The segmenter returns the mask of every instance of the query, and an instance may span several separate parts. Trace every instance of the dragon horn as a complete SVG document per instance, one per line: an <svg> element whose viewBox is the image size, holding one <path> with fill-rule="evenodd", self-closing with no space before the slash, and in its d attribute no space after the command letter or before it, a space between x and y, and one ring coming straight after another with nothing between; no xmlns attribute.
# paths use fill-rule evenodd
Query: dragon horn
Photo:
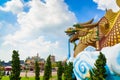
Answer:
<svg viewBox="0 0 120 80"><path fill-rule="evenodd" d="M84 25L91 24L93 22L94 18L89 21L84 23L79 23L80 25Z"/></svg>
<svg viewBox="0 0 120 80"><path fill-rule="evenodd" d="M97 23L90 24L82 25L80 25L84 28L92 28L97 26L98 25L98 21Z"/></svg>

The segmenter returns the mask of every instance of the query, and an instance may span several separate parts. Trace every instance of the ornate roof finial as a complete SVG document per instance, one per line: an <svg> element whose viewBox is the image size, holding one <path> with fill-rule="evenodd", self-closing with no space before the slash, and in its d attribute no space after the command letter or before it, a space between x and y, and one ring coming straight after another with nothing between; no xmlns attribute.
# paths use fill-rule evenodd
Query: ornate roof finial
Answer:
<svg viewBox="0 0 120 80"><path fill-rule="evenodd" d="M39 57L39 53L37 53L37 57Z"/></svg>
<svg viewBox="0 0 120 80"><path fill-rule="evenodd" d="M107 12L107 10L108 12L107 7L105 11Z"/></svg>

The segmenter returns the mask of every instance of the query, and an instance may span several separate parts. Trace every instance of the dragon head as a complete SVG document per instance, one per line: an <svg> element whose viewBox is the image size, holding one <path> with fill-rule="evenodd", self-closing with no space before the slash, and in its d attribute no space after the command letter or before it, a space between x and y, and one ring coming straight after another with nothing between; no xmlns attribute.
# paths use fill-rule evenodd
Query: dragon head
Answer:
<svg viewBox="0 0 120 80"><path fill-rule="evenodd" d="M76 31L75 29L70 27L71 28L69 28L64 32L69 36L74 35Z"/></svg>
<svg viewBox="0 0 120 80"><path fill-rule="evenodd" d="M73 42L79 39L79 37L83 37L87 35L90 29L91 29L97 26L99 24L97 23L92 23L93 21L93 19L89 21L84 23L78 23L73 25L73 27L68 28L65 32L69 37L70 35L70 42Z"/></svg>

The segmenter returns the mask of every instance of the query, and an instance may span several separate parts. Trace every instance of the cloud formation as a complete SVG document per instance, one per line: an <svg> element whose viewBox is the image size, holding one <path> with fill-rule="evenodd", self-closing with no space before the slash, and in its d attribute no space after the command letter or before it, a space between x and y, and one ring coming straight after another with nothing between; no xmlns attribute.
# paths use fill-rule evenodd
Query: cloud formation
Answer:
<svg viewBox="0 0 120 80"><path fill-rule="evenodd" d="M19 0L10 0L12 1L8 1L2 8L0 5L0 10L8 12L9 11L10 11L15 14L17 14L21 12L22 12L23 8L23 5L21 1Z"/></svg>
<svg viewBox="0 0 120 80"><path fill-rule="evenodd" d="M0 21L0 29L1 29L3 25Z"/></svg>
<svg viewBox="0 0 120 80"><path fill-rule="evenodd" d="M115 12L117 12L120 8L117 6L116 1L117 0L93 0L94 2L98 4L98 9L104 10L109 9L111 9Z"/></svg>
<svg viewBox="0 0 120 80"><path fill-rule="evenodd" d="M12 49L13 50L16 49L14 50L19 50L20 55L21 59L24 59L29 56L34 56L38 53L41 55L39 56L46 58L50 53L52 49L53 51L53 47L56 51L56 49L59 50L59 46L60 48L59 44L60 43L56 41L56 42L47 41L43 38L45 37L40 36L39 38L29 41L31 40L28 41L28 40L21 41L13 40L13 43L12 40L10 44L9 39L11 38L8 38L8 42L7 40L3 45L5 45L5 48L6 46L8 51L9 49L9 54L12 53Z"/></svg>
<svg viewBox="0 0 120 80"><path fill-rule="evenodd" d="M28 5L31 7L28 13L24 12L23 12L20 14L18 14L18 22L21 26L21 31L19 32L23 31L21 32L26 34L29 33L30 33L34 31L34 33L36 32L51 33L55 32L57 33L61 33L60 31L66 28L65 27L65 26L69 26L70 25L74 22L75 22L75 18L76 19L74 14L68 10L68 8L66 4L61 0L60 1L54 0L46 0L46 3L41 2L38 0L34 0L30 1ZM58 30L59 28L59 32Z"/></svg>
<svg viewBox="0 0 120 80"><path fill-rule="evenodd" d="M71 26L75 21L76 23L76 19L75 14L68 10L68 6L65 4L63 0L46 0L46 3L41 2L43 1L37 0L32 0L28 2L27 1L27 5L25 5L19 0L12 0L8 2L7 2L4 7L0 7L0 11L1 10L9 12L10 11L17 16L17 24L19 24L19 29L13 33L8 35L4 37L4 41L2 45L2 46L6 46L10 50L7 52L5 53L10 53L9 51L15 49L19 50L21 53L19 54L22 54L22 58L24 58L24 59L28 56L37 54L37 52L40 53L41 56L46 57L47 54L48 56L49 51L53 50L54 54L59 56L63 55L63 56L67 55L65 51L66 51L65 48L61 48L63 44L60 44L62 40L59 39L63 39L64 35L64 29L65 31L66 27ZM28 12L23 11L24 6L30 7L29 8ZM11 7L16 7L15 9ZM18 5L15 4L19 3L18 4ZM53 40L54 39L56 40Z"/></svg>

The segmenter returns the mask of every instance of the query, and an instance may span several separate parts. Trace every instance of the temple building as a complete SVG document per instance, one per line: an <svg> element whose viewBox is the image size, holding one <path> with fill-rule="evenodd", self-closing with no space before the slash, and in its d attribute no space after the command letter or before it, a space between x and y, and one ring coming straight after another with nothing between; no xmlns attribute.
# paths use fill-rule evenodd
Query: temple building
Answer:
<svg viewBox="0 0 120 80"><path fill-rule="evenodd" d="M52 63L56 62L55 61L55 57L56 56L52 55L50 57Z"/></svg>
<svg viewBox="0 0 120 80"><path fill-rule="evenodd" d="M41 59L38 53L37 56L29 57L27 58L25 62L25 66L30 70L33 71L35 66L33 65L35 65L35 61L38 61L40 68L42 71L44 68L45 61L42 57Z"/></svg>

